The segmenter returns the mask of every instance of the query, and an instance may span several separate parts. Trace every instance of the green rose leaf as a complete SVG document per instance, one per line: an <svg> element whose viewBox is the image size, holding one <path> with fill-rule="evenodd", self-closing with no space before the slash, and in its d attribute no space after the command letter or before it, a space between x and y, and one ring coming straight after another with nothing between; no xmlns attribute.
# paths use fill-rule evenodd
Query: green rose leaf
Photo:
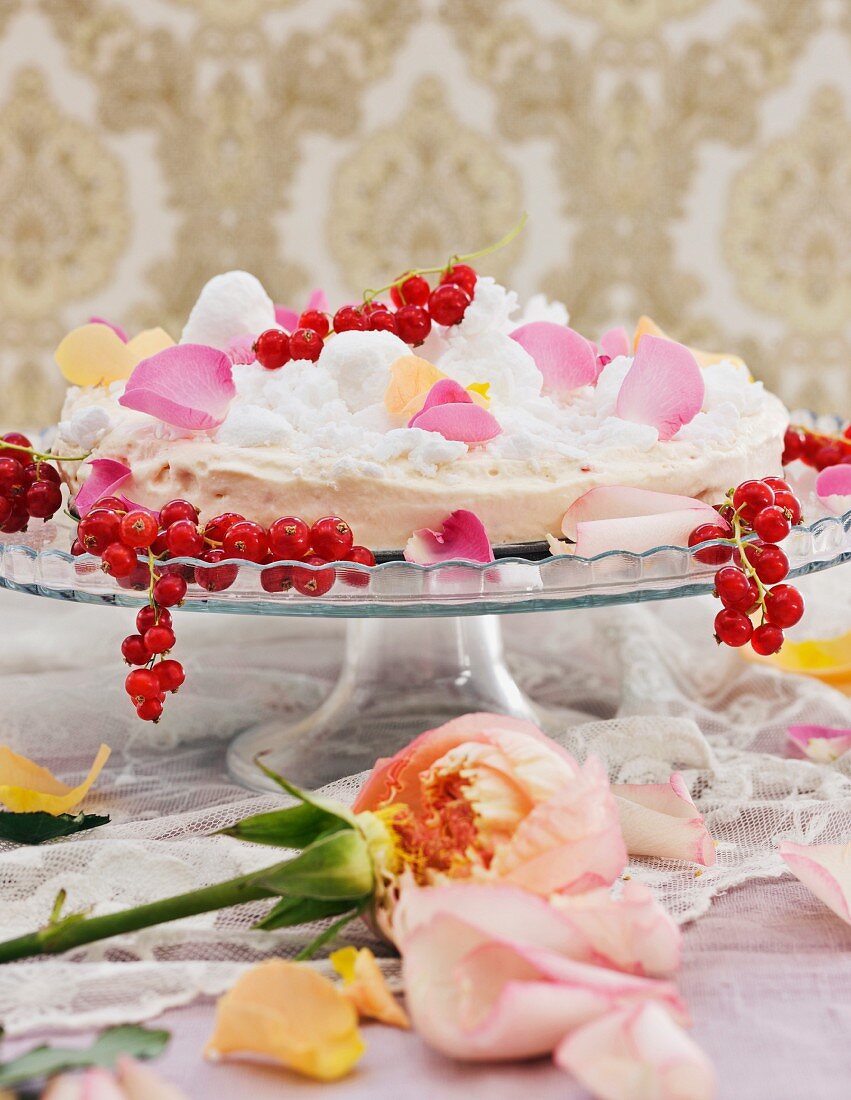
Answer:
<svg viewBox="0 0 851 1100"><path fill-rule="evenodd" d="M244 841L273 846L298 849L303 848L319 838L354 827L348 820L320 806L310 803L301 803L286 809L259 814L245 818L228 828L221 830L222 834Z"/></svg>
<svg viewBox="0 0 851 1100"><path fill-rule="evenodd" d="M109 817L83 813L54 815L41 811L36 812L16 813L7 812L0 813L0 839L28 845L38 845L44 842L101 826L109 822Z"/></svg>
<svg viewBox="0 0 851 1100"><path fill-rule="evenodd" d="M128 1055L138 1059L149 1059L158 1055L164 1050L170 1039L169 1031L149 1029L135 1025L123 1025L108 1029L101 1034L89 1048L80 1050L42 1045L11 1061L0 1066L0 1087L16 1086L34 1079L46 1078L68 1070L98 1066L112 1069L120 1055Z"/></svg>

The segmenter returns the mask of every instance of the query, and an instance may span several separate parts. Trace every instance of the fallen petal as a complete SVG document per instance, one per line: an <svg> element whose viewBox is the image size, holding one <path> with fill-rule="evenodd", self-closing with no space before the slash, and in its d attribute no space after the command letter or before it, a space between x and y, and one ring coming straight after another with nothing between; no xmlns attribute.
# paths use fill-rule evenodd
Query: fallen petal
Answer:
<svg viewBox="0 0 851 1100"><path fill-rule="evenodd" d="M181 343L206 345L224 351L233 338L243 335L256 336L267 329L276 327L275 307L258 278L244 271L236 270L217 275L206 283L192 309L181 336Z"/></svg>
<svg viewBox="0 0 851 1100"><path fill-rule="evenodd" d="M404 551L405 560L424 565L456 560L480 562L490 562L494 560L493 551L483 524L475 514L467 510L456 510L445 519L440 530L424 528L416 531L406 545Z"/></svg>
<svg viewBox="0 0 851 1100"><path fill-rule="evenodd" d="M553 393L563 395L582 386L594 384L599 374L597 358L593 345L579 333L569 327L548 321L535 321L521 326L510 333L511 338L521 345L534 360L544 380L544 390Z"/></svg>
<svg viewBox="0 0 851 1100"><path fill-rule="evenodd" d="M678 773L673 773L668 784L613 784L612 789L618 809L624 839L629 854L661 858L690 860L704 866L712 866L716 860L715 846L701 815L694 805L684 781Z"/></svg>
<svg viewBox="0 0 851 1100"><path fill-rule="evenodd" d="M85 516L97 502L105 497L113 495L117 489L131 477L132 471L125 464L113 459L93 459L85 465L90 470L85 481L74 499L74 505L81 518Z"/></svg>
<svg viewBox="0 0 851 1100"><path fill-rule="evenodd" d="M75 328L65 336L56 349L54 358L64 378L73 385L86 387L90 386L107 385L115 381L128 378L138 361L129 346L110 326L99 322L94 322Z"/></svg>
<svg viewBox="0 0 851 1100"><path fill-rule="evenodd" d="M622 327L616 327L605 331L600 340L600 346L602 353L613 359L622 356L629 356L631 352L631 347L626 330Z"/></svg>
<svg viewBox="0 0 851 1100"><path fill-rule="evenodd" d="M193 431L211 429L221 424L236 393L232 372L232 365L226 354L213 347L185 343L167 349L140 363L133 372L119 401L122 406L146 413L168 424Z"/></svg>
<svg viewBox="0 0 851 1100"><path fill-rule="evenodd" d="M816 492L820 500L836 515L842 515L851 509L851 465L841 464L826 468L819 473L816 482Z"/></svg>
<svg viewBox="0 0 851 1100"><path fill-rule="evenodd" d="M322 1080L334 1080L346 1075L360 1059L365 1049L357 1028L357 1013L353 1005L334 984L307 964L270 959L244 973L229 992L218 999L214 1029L205 1051L208 1057L216 1058L230 1054L254 1054L266 1056L305 1075Z"/></svg>
<svg viewBox="0 0 851 1100"><path fill-rule="evenodd" d="M741 368L746 368L745 363L739 356L727 353L713 353L690 347L689 348L701 368L706 367L722 361L732 363ZM666 340L672 339L665 331L650 318L646 315L640 317L634 333L632 345L633 351L637 350L641 338L646 335L651 335Z"/></svg>
<svg viewBox="0 0 851 1100"><path fill-rule="evenodd" d="M428 361L416 355L404 355L393 362L390 368L390 380L384 395L384 403L387 411L394 415L400 415L409 419L421 410L427 395L434 384L446 376Z"/></svg>
<svg viewBox="0 0 851 1100"><path fill-rule="evenodd" d="M847 923L851 924L851 843L807 846L786 841L779 845L779 852L793 874L837 915Z"/></svg>
<svg viewBox="0 0 851 1100"><path fill-rule="evenodd" d="M657 429L661 441L671 439L684 424L688 423L700 412L705 394L705 386L701 370L689 349L672 341L648 335L640 340L632 365L624 379L616 402L615 415L627 421L651 425Z"/></svg>
<svg viewBox="0 0 851 1100"><path fill-rule="evenodd" d="M187 1100L185 1093L172 1084L163 1079L149 1067L128 1056L120 1056L117 1062L116 1074L126 1100Z"/></svg>
<svg viewBox="0 0 851 1100"><path fill-rule="evenodd" d="M498 422L492 414L478 405L467 394L467 403L436 405L419 413L410 421L408 426L439 433L448 440L459 441L471 445L484 443L498 436L502 430Z"/></svg>
<svg viewBox="0 0 851 1100"><path fill-rule="evenodd" d="M343 993L353 1004L361 1016L375 1019L384 1024L405 1029L410 1029L410 1022L407 1015L390 990L374 955L369 948L357 949L351 945L331 953L329 960L344 982Z"/></svg>
<svg viewBox="0 0 851 1100"><path fill-rule="evenodd" d="M661 1006L653 1002L613 1010L566 1036L555 1052L555 1063L574 1077L599 1100L711 1100L715 1093L715 1076L711 1065L702 1051Z"/></svg>
<svg viewBox="0 0 851 1100"><path fill-rule="evenodd" d="M126 332L122 327L115 324L104 318L97 316L91 316L88 321L89 324L101 324L105 325L113 331L123 343L128 343L128 336Z"/></svg>
<svg viewBox="0 0 851 1100"><path fill-rule="evenodd" d="M833 763L851 749L851 728L833 728L811 725L797 725L788 727L787 736L802 754L819 763Z"/></svg>
<svg viewBox="0 0 851 1100"><path fill-rule="evenodd" d="M0 746L0 802L10 811L20 813L45 812L55 816L70 812L79 806L103 769L110 755L110 748L102 743L85 780L73 788L61 782L47 769L14 752L6 746Z"/></svg>
<svg viewBox="0 0 851 1100"><path fill-rule="evenodd" d="M566 537L575 541L577 536L577 525L582 522L641 517L656 517L665 513L695 510L701 513L694 524L712 521L724 527L726 523L710 505L696 498L619 485L607 485L591 489L578 498L563 517L562 530Z"/></svg>

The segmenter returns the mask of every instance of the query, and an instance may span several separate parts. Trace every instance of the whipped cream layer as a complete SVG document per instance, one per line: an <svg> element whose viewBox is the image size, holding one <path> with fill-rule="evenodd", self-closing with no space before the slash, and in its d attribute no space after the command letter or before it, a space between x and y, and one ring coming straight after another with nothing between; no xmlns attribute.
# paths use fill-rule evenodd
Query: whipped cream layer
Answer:
<svg viewBox="0 0 851 1100"><path fill-rule="evenodd" d="M264 524L289 513L310 521L331 513L347 518L359 542L380 549L400 548L416 528L439 525L451 510L467 507L481 518L493 543L536 541L559 531L563 512L586 490L602 484L623 484L719 500L728 488L750 476L778 475L787 413L781 402L733 362L723 361L703 370L706 392L702 411L670 440L661 443L655 428L618 419L614 414L617 396L632 359L620 356L604 368L595 386L582 387L562 402L542 393L542 377L532 358L508 334L520 324L539 319L567 322L565 307L534 298L517 319L517 295L482 277L461 325L436 329L416 353L462 384L488 383L489 408L503 432L485 446L472 448L432 432L408 428L383 405L392 363L412 350L389 332L347 332L329 338L317 363L296 360L273 372L253 363L232 368L237 394L223 423L214 432L184 434L118 404L124 385L69 391L58 432L56 450L93 449L93 457L117 458L132 467L134 477L121 490L130 498L153 508L176 496L192 499L206 519L224 510L238 511ZM233 334L221 324L207 342L226 347ZM75 490L87 469L68 467L66 474Z"/></svg>

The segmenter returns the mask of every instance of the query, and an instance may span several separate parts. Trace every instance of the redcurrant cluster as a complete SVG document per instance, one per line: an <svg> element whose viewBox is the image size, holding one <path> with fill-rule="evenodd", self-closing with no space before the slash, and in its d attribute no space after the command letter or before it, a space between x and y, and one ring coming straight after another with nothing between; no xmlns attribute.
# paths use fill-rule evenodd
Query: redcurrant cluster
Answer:
<svg viewBox="0 0 851 1100"><path fill-rule="evenodd" d="M57 469L47 461L49 456L36 450L28 438L19 433L10 433L0 437L0 533L14 533L26 531L30 518L49 520L60 508L62 503L61 480Z"/></svg>
<svg viewBox="0 0 851 1100"><path fill-rule="evenodd" d="M847 426L841 434L827 434L792 425L787 429L784 439L783 465L787 466L793 461L798 460L819 471L834 465L851 463L851 425Z"/></svg>
<svg viewBox="0 0 851 1100"><path fill-rule="evenodd" d="M748 480L728 493L726 502L717 509L729 526L702 524L690 535L689 546L696 546L718 539L724 541L695 551L694 557L701 562L720 566L715 575L715 593L724 606L715 619L715 637L719 644L740 647L749 643L757 654L768 655L778 652L784 641L784 629L795 625L803 616L804 604L799 590L783 582L789 571L789 560L779 545L802 519L800 504L787 482L777 477L769 477L762 480ZM756 626L752 620L755 615L759 620Z"/></svg>

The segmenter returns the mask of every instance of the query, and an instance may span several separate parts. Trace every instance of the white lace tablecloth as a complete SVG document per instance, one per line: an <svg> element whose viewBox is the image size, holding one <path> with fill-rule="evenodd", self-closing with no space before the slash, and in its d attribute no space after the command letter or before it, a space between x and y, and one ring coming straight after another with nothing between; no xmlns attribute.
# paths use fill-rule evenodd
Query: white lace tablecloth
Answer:
<svg viewBox="0 0 851 1100"><path fill-rule="evenodd" d="M274 715L291 718L317 702L332 680L341 652L342 623L182 614L177 620L178 652L190 679L158 728L138 722L127 704L118 649L134 618L129 610L71 605L0 592L0 741L52 768L66 780L84 774L101 740L113 747L112 757L85 809L112 816L109 826L37 849L0 844L0 933L5 938L42 924L60 887L68 891L70 909L94 906L104 912L197 887L274 862L269 850L202 836L249 813L282 804L276 796L257 796L231 785L224 770L224 750L233 733ZM678 864L646 861L633 867L683 923L708 913L713 897L749 880L777 880L785 869L773 850L778 839L827 843L851 837L851 765L847 759L828 767L786 757L785 729L791 722L851 726L851 700L814 680L783 675L716 648L711 636L714 603L703 598L592 611L511 616L508 657L524 689L547 710L563 744L580 757L595 751L618 781L664 781L672 769L681 769L718 843L717 865L701 872ZM0 968L0 1021L10 1036L146 1019L227 988L244 965L273 953L295 953L305 931L251 932L262 905L197 918L81 949L67 959L25 962ZM815 579L814 603L847 612L851 591L851 569L837 569ZM795 950L778 932L771 911L752 934L766 952ZM788 879L779 895L818 910L802 889ZM338 784L334 793L351 798L356 777ZM346 933L354 942L370 939L363 927Z"/></svg>

